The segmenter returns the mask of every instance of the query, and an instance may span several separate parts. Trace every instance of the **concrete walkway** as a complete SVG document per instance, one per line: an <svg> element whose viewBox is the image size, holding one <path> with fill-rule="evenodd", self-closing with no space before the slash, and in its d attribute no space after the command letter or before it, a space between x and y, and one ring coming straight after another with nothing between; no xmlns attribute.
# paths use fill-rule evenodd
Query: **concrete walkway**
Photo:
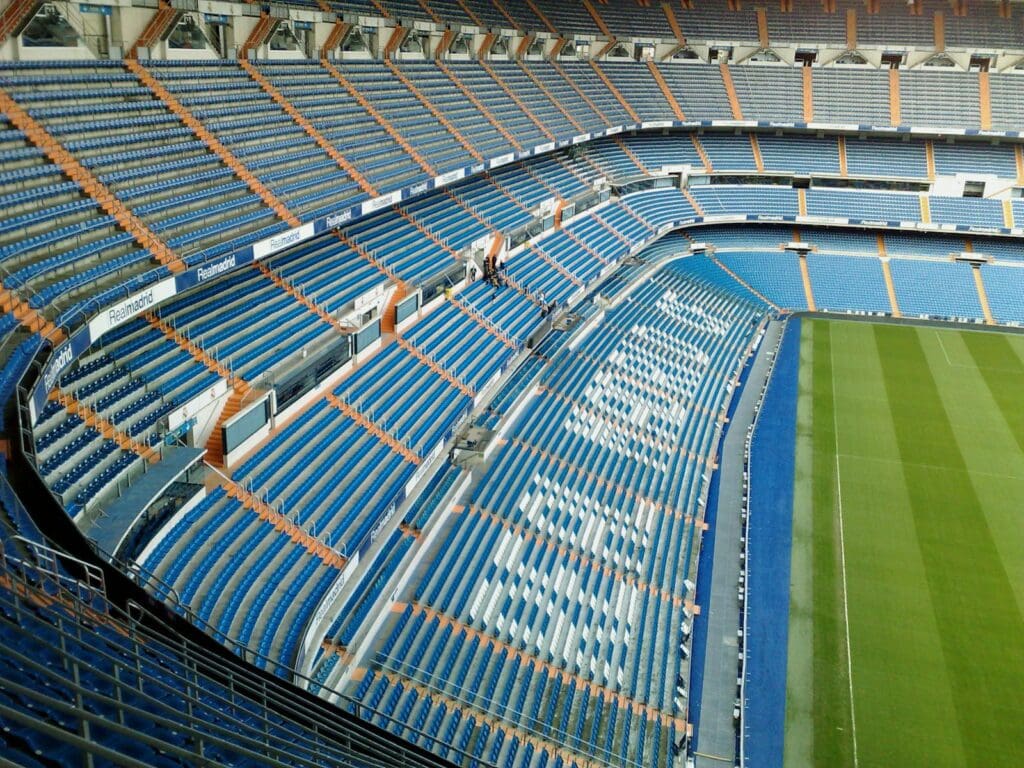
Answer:
<svg viewBox="0 0 1024 768"><path fill-rule="evenodd" d="M782 321L772 321L768 325L723 443L721 453L721 471L716 521L711 589L700 720L697 736L696 768L718 768L736 763L736 730L733 714L737 699L739 614L738 589L740 567L741 507L745 441L748 428L753 422L755 407L784 326Z"/></svg>

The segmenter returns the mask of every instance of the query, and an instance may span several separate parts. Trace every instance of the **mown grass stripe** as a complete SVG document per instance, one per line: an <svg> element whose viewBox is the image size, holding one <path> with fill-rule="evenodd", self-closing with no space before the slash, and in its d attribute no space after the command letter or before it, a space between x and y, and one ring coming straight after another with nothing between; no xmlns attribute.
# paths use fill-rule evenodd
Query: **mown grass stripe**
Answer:
<svg viewBox="0 0 1024 768"><path fill-rule="evenodd" d="M1005 334L978 332L963 332L961 336L992 396L999 408L1019 448L1024 452L1024 409L1022 405L1022 385L1024 381L1024 364L1011 345Z"/></svg>
<svg viewBox="0 0 1024 768"><path fill-rule="evenodd" d="M846 666L837 662L846 658L846 638L841 607L841 579L838 540L835 411L832 358L833 323L816 322L813 343L813 376L815 395L812 418L814 427L813 488L814 503L812 552L814 613L813 662L814 692L814 765L853 766L852 742L851 738L836 738L836 734L848 732L851 722Z"/></svg>
<svg viewBox="0 0 1024 768"><path fill-rule="evenodd" d="M1016 716L1007 720L1007 703L1019 701L1024 687L1024 621L1016 607L1014 595L978 497L968 477L966 462L961 452L917 333L881 324L874 329L900 453L926 579L940 629L939 638L953 694L957 722L968 766L1012 765L1019 756L1021 729L1018 704Z"/></svg>

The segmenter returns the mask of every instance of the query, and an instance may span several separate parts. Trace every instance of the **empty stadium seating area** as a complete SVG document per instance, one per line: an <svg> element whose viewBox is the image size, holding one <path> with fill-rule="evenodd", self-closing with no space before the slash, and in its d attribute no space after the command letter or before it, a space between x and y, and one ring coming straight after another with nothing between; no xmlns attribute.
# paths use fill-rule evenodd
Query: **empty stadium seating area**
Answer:
<svg viewBox="0 0 1024 768"><path fill-rule="evenodd" d="M180 9L114 9L142 33L103 54L29 52L15 3L0 9L0 387L6 459L0 469L0 691L0 752L23 765L78 764L83 753L148 764L601 766L684 764L692 728L690 643L704 514L726 418L767 320L808 311L1019 326L1024 323L1024 155L1015 61L1024 53L1018 8L1009 2L823 3L655 3L534 0L288 0L274 8L232 7L233 32L204 15L205 49L182 54L168 40ZM790 67L774 54L808 42L865 61ZM53 557L50 547L68 544L95 566ZM269 41L285 29L306 44L287 52ZM905 53L899 69L878 69L883 54ZM957 61L919 65L928 51Z"/></svg>

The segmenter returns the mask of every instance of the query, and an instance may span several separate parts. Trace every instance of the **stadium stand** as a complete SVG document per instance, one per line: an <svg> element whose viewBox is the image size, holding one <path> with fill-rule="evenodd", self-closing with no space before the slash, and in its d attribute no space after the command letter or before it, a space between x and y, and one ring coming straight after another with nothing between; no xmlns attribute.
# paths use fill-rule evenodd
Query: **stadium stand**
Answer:
<svg viewBox="0 0 1024 768"><path fill-rule="evenodd" d="M1021 324L1019 203L1011 195L1024 170L1019 138L1015 75L995 63L1024 52L1024 43L993 2L945 16L945 42L957 55L996 50L983 63L875 68L892 47L936 48L936 2L874 8L796 0L779 7L538 0L296 0L264 10L225 4L223 19L170 7L106 9L117 21L99 36L91 12L56 3L77 31L73 54L33 43L28 24L38 10L16 2L0 10L0 394L14 489L1 479L3 683L0 740L17 764L72 764L81 755L147 764L655 765L686 756L691 729L689 635L701 522L724 416L738 387L738 373L765 318L810 310ZM471 487L456 455L480 429L493 435ZM809 41L837 50L835 64L787 65ZM60 571L43 533L82 557ZM199 47L174 42L188 19ZM103 571L111 590L81 580ZM810 247L804 258L783 246L794 240ZM980 266L950 259L974 251Z"/></svg>

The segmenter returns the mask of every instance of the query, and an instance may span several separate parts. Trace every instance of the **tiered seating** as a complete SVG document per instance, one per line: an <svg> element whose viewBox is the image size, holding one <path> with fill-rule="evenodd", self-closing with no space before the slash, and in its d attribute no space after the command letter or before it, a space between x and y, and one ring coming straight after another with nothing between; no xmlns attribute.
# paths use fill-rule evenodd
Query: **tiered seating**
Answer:
<svg viewBox="0 0 1024 768"><path fill-rule="evenodd" d="M785 308L804 310L808 308L799 269L798 257L795 253L787 251L771 253L738 251L719 254L719 259L732 271L759 293L778 306Z"/></svg>
<svg viewBox="0 0 1024 768"><path fill-rule="evenodd" d="M86 590L67 575L44 575L48 569L8 560L0 593L0 642L5 650L0 661L0 703L13 714L0 717L4 758L18 765L76 764L86 759L167 767L209 761L255 765L326 766L344 764L382 765L404 762L401 748L383 744L375 756L355 752L352 744L366 737L356 729L324 716L307 697L289 684L278 685L251 682L242 663L219 657L186 641L180 633L148 614L141 622L137 610L130 619L91 590ZM5 528L2 542L9 555L17 550ZM88 740L79 738L88 722ZM303 711L301 722L294 714Z"/></svg>
<svg viewBox="0 0 1024 768"><path fill-rule="evenodd" d="M807 264L811 280L816 307L820 311L834 310L839 311L878 312L889 313L891 309L880 261L871 257L824 256L812 253L807 256Z"/></svg>
<svg viewBox="0 0 1024 768"><path fill-rule="evenodd" d="M828 67L813 70L813 95L814 117L816 122L850 125L876 125L883 126L890 125L888 73L883 70Z"/></svg>
<svg viewBox="0 0 1024 768"><path fill-rule="evenodd" d="M384 284L385 278L380 271L350 247L335 239L318 239L291 250L269 262L269 267L304 295L333 314L346 307L361 295L377 286Z"/></svg>
<svg viewBox="0 0 1024 768"><path fill-rule="evenodd" d="M438 363L448 372L475 391L479 391L502 369L512 355L512 351L492 332L480 324L453 303L447 303L403 337L429 358ZM488 306L490 318L502 317L510 327L516 325L516 310L522 308L522 298L513 290L506 288L499 291L493 302L487 295L489 290L485 283L479 281L458 297L471 307ZM527 321L519 330L521 340L525 339L536 323L538 313L534 309L522 319Z"/></svg>
<svg viewBox="0 0 1024 768"><path fill-rule="evenodd" d="M6 214L0 226L0 264L4 271L3 285L21 292L35 309L47 309L53 300L65 301L86 291L94 292L149 273L154 280L156 275L150 253L138 247L131 236L120 228L112 217L104 214L97 203L64 176L59 167L49 162L41 149L33 146L3 118L0 122L0 155L4 169L0 174L0 207ZM0 69L3 85L9 86L11 74Z"/></svg>
<svg viewBox="0 0 1024 768"><path fill-rule="evenodd" d="M587 145L585 149L587 159L601 169L606 177L619 182L634 180L638 177L646 175L646 169L639 166L615 139L600 139Z"/></svg>
<svg viewBox="0 0 1024 768"><path fill-rule="evenodd" d="M716 171L737 170L744 170L755 171L756 167L751 143L748 135L737 133L704 133L699 138L700 142L711 161L713 167Z"/></svg>
<svg viewBox="0 0 1024 768"><path fill-rule="evenodd" d="M2 65L4 87L140 218L173 249L190 253L185 259L189 264L282 229L286 226L221 160L204 146L180 120L132 76L120 70L115 62L85 62L27 70L10 64ZM108 246L131 244L127 234Z"/></svg>
<svg viewBox="0 0 1024 768"><path fill-rule="evenodd" d="M694 143L689 136L675 133L666 135L649 133L641 133L628 139L628 145L630 149L648 169L659 170L666 165L675 165L688 164L700 168L703 164Z"/></svg>
<svg viewBox="0 0 1024 768"><path fill-rule="evenodd" d="M803 119L802 79L800 69L786 65L764 66L751 65L732 67L731 72L734 85L744 116L749 119L761 118L799 122Z"/></svg>
<svg viewBox="0 0 1024 768"><path fill-rule="evenodd" d="M972 241L974 249L980 253L989 255L999 260L1020 261L1024 258L1024 249L1019 239L973 237ZM952 252L957 252L965 250L963 242L959 241L959 247L947 249L945 256Z"/></svg>
<svg viewBox="0 0 1024 768"><path fill-rule="evenodd" d="M796 190L789 187L775 186L754 187L737 185L704 185L691 188L691 193L707 215L727 214L744 214L755 212L762 214L796 216L798 210Z"/></svg>
<svg viewBox="0 0 1024 768"><path fill-rule="evenodd" d="M380 62L334 62L341 72L417 151L420 155L439 171L472 164L472 159L462 146L453 141L452 137L423 104L418 101L401 82L385 69ZM351 140L358 140L359 134L353 134L343 121L338 128L348 133Z"/></svg>
<svg viewBox="0 0 1024 768"><path fill-rule="evenodd" d="M645 67L638 67L635 62L608 61L598 64L614 85L624 96L630 104L645 120L675 120L676 116L663 93Z"/></svg>
<svg viewBox="0 0 1024 768"><path fill-rule="evenodd" d="M151 62L144 64L180 103L205 125L218 139L298 217L308 219L346 203L366 197L351 177L341 169L237 63L228 61L205 64L193 62ZM338 105L336 95L331 104Z"/></svg>
<svg viewBox="0 0 1024 768"><path fill-rule="evenodd" d="M544 85L544 86L579 123L588 131L597 131L606 127L606 123L602 114L594 110L591 106L552 65L533 61L524 61L520 64ZM586 93L593 100L595 93Z"/></svg>
<svg viewBox="0 0 1024 768"><path fill-rule="evenodd" d="M1000 228L1004 226L1003 210L1001 201L981 198L949 197L931 196L929 202L932 221L938 223L949 223L970 226Z"/></svg>
<svg viewBox="0 0 1024 768"><path fill-rule="evenodd" d="M196 343L212 357L245 381L251 382L268 371L287 362L305 349L339 332L257 270L242 270L215 284L161 306L156 313L178 332Z"/></svg>
<svg viewBox="0 0 1024 768"><path fill-rule="evenodd" d="M787 171L803 174L839 174L840 168L837 142L834 137L824 137L812 141L802 136L758 134L757 139L766 171Z"/></svg>
<svg viewBox="0 0 1024 768"><path fill-rule="evenodd" d="M257 666L265 666L265 658L284 665L293 665L302 631L340 571L307 554L303 546L243 506L241 502L226 495L224 488L216 488L194 509L168 524L168 531L155 547L150 547L141 560L146 570L160 579L159 583L150 579L149 587L162 597L173 586L182 605L190 606L199 618L215 629L218 639L228 638L258 651ZM277 666L274 670L283 675L285 669Z"/></svg>
<svg viewBox="0 0 1024 768"><path fill-rule="evenodd" d="M681 108L689 119L732 119L732 114L727 93L718 67L713 65L661 63L657 65ZM658 88L652 78L651 87Z"/></svg>
<svg viewBox="0 0 1024 768"><path fill-rule="evenodd" d="M456 517L430 565L413 586L414 599L378 641L370 670L352 690L368 706L439 738L440 743L476 744L477 754L503 765L530 766L536 753L523 748L525 730L586 758L657 765L675 740L683 705L676 688L684 670L675 642L682 621L692 522L676 510L692 509L706 481L700 466L716 440L715 415L725 406L728 380L751 333L758 305L734 298L692 278L675 262L620 306L570 354L561 355L493 464L467 512ZM440 749L437 740L420 740L427 748Z"/></svg>
<svg viewBox="0 0 1024 768"><path fill-rule="evenodd" d="M978 79L975 73L955 71L906 70L901 72L900 83L901 117L904 124L918 126L980 126L980 102L978 94Z"/></svg>
<svg viewBox="0 0 1024 768"><path fill-rule="evenodd" d="M672 187L623 196L620 201L620 206L637 215L647 224L650 229L656 229L665 224L694 217L696 213L689 201L677 188Z"/></svg>
<svg viewBox="0 0 1024 768"><path fill-rule="evenodd" d="M1004 179L1017 179L1017 174L1014 149L1011 145L963 142L933 141L936 174L941 175L968 174L972 176L992 174Z"/></svg>
<svg viewBox="0 0 1024 768"><path fill-rule="evenodd" d="M1019 287L1022 274L1018 268L1009 266L984 264L980 268L990 309L997 322L1019 324L1024 323L1024 294Z"/></svg>
<svg viewBox="0 0 1024 768"><path fill-rule="evenodd" d="M401 70L413 83L419 92L438 108L480 155L486 158L495 157L513 150L508 141L477 107L456 90L452 80L433 62L402 61L399 66ZM445 130L443 138L450 143L455 143ZM511 134L518 139L520 135L513 130ZM431 116L429 126L437 122ZM470 164L468 156L463 165Z"/></svg>
<svg viewBox="0 0 1024 768"><path fill-rule="evenodd" d="M965 243L962 237L940 234L923 235L919 234L899 232L887 232L883 234L887 253L898 256L931 256L948 258L951 253L958 253L965 250Z"/></svg>
<svg viewBox="0 0 1024 768"><path fill-rule="evenodd" d="M893 258L889 264L900 310L905 315L971 319L980 320L983 316L970 265L965 263L925 261Z"/></svg>
<svg viewBox="0 0 1024 768"><path fill-rule="evenodd" d="M59 389L89 408L126 435L142 444L152 444L159 440L164 417L213 385L220 377L206 368L186 352L142 320L132 322L106 340L102 348L80 359L74 367L60 378ZM51 402L41 415L35 427L37 458L44 469L65 466L72 457L84 455L87 447L109 450L109 441L98 444L95 430L86 427L79 416L70 414L56 402ZM126 452L110 453L111 472L73 498L76 506L84 507L121 476L127 475L137 458Z"/></svg>
<svg viewBox="0 0 1024 768"><path fill-rule="evenodd" d="M626 125L633 122L628 113L612 92L607 87L590 65L582 62L574 61L559 62L560 69L575 82L578 88L590 98L610 125ZM652 87L656 87L652 80Z"/></svg>
<svg viewBox="0 0 1024 768"><path fill-rule="evenodd" d="M515 63L495 61L488 65L512 92L525 103L531 114L538 119L554 134L561 139L581 133L554 101L530 79L526 72Z"/></svg>
<svg viewBox="0 0 1024 768"><path fill-rule="evenodd" d="M720 250L746 250L754 248L761 249L777 249L793 239L793 228L768 225L747 226L743 225L719 225L717 226L705 226L691 232L694 240L710 243ZM813 238L807 237L808 242L814 242Z"/></svg>
<svg viewBox="0 0 1024 768"><path fill-rule="evenodd" d="M258 70L323 136L380 191L410 185L423 171L410 156L399 148L396 142L343 88L318 62L257 62ZM450 165L458 165L454 156Z"/></svg>
<svg viewBox="0 0 1024 768"><path fill-rule="evenodd" d="M485 106L492 116L510 132L525 149L542 144L548 140L541 130L501 87L499 83L486 71L476 64L468 62L449 62L448 67L463 84L468 87ZM570 127L566 129L563 116L559 125L549 128L553 133L559 128L557 135L564 137L572 136L577 132ZM448 99L453 100L466 101L461 94L451 94ZM531 90L537 89L531 85Z"/></svg>
<svg viewBox="0 0 1024 768"><path fill-rule="evenodd" d="M889 139L870 138L846 139L846 150L848 171L852 175L909 178L928 178L925 152L924 143Z"/></svg>
<svg viewBox="0 0 1024 768"><path fill-rule="evenodd" d="M453 253L432 240L409 220L390 210L348 226L345 234L373 258L396 272L401 279L417 284L432 276L444 271L455 264Z"/></svg>
<svg viewBox="0 0 1024 768"><path fill-rule="evenodd" d="M800 227L801 240L810 244L823 252L833 253L874 254L878 253L878 235L872 231L848 230L836 228L808 228ZM920 237L924 240L930 240L930 237Z"/></svg>
<svg viewBox="0 0 1024 768"><path fill-rule="evenodd" d="M921 221L920 197L913 193L857 191L840 191L814 188L807 192L807 213L811 215L893 222L910 221Z"/></svg>

